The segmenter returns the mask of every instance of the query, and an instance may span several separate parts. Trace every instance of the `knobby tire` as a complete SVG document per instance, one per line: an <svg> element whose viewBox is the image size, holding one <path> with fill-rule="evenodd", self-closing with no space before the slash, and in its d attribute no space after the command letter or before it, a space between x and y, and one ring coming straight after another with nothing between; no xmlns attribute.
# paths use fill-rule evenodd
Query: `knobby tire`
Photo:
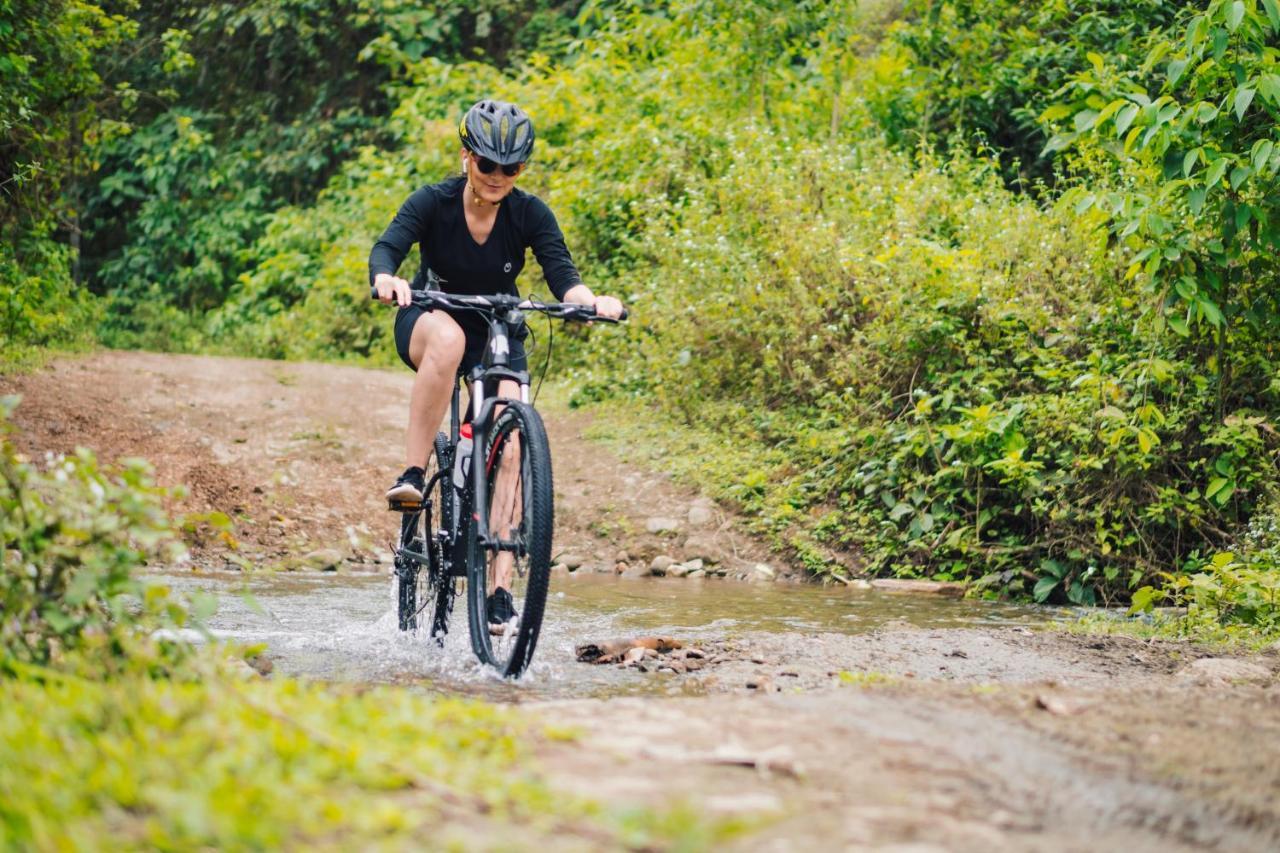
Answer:
<svg viewBox="0 0 1280 853"><path fill-rule="evenodd" d="M473 650L480 660L498 669L506 677L518 677L529 665L537 643L549 587L551 545L554 520L551 458L548 440L539 414L528 404L511 401L496 418L482 451L477 446L474 462L484 461L491 525L499 523L496 502L505 498L520 504L518 529L506 531L524 552L516 556L512 587L519 621L514 631L496 639L490 636L486 600L493 590L489 581L489 567L496 554L480 545L474 520L468 524L468 614ZM518 461L507 476L516 478L515 490L500 496L495 486L503 466L510 465L516 456ZM519 454L511 449L519 446Z"/></svg>

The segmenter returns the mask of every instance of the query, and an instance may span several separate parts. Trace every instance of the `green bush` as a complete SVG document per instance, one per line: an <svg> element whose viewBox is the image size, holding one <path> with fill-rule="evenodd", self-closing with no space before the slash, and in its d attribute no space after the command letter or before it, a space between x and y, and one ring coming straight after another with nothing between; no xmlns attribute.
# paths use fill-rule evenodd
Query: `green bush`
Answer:
<svg viewBox="0 0 1280 853"><path fill-rule="evenodd" d="M89 345L93 340L93 331L99 312L89 294L72 283L70 272L70 250L54 241L41 229L18 237L13 244L0 241L0 373L36 360L41 352L49 348L74 348Z"/></svg>
<svg viewBox="0 0 1280 853"><path fill-rule="evenodd" d="M132 659L175 660L183 648L174 642L151 643L152 630L183 627L205 614L206 603L192 613L159 585L148 585L136 576L137 569L152 559L173 559L181 549L160 502L160 492L152 485L146 464L134 459L113 476L100 470L91 452L81 449L72 457L49 457L44 471L18 454L7 436L7 420L17 399L0 399L0 544L4 548L0 577L0 672L17 665L83 664L95 669L112 670Z"/></svg>
<svg viewBox="0 0 1280 853"><path fill-rule="evenodd" d="M909 0L903 19L894 26L873 66L872 84L867 91L868 106L891 143L902 149L954 146L996 158L1008 185L1028 187L1039 181L1053 181L1058 164L1045 146L1051 134L1040 121L1041 112L1055 102L1055 93L1076 74L1089 68L1089 55L1096 52L1119 57L1140 55L1149 34L1167 27L1188 4L1183 0L1064 0L1050 3L1028 3L1009 0Z"/></svg>
<svg viewBox="0 0 1280 853"><path fill-rule="evenodd" d="M95 58L132 34L130 23L107 14L98 4L73 0L17 0L0 6L0 372L38 361L43 348L84 345L91 339L96 313L86 295L73 280L79 261L73 245L80 239L83 158L82 139L95 128L103 85Z"/></svg>

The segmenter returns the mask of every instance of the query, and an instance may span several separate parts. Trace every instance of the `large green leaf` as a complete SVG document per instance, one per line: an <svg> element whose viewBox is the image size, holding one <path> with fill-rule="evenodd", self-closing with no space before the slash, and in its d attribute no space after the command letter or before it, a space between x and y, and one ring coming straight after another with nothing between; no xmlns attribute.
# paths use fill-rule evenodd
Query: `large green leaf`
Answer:
<svg viewBox="0 0 1280 853"><path fill-rule="evenodd" d="M1051 576L1047 576L1039 579L1035 585L1033 591L1033 598L1038 603L1042 603L1047 600L1060 583L1059 579Z"/></svg>
<svg viewBox="0 0 1280 853"><path fill-rule="evenodd" d="M1196 148L1189 151L1184 155L1182 167L1184 177L1189 177L1194 167L1202 154L1202 149Z"/></svg>
<svg viewBox="0 0 1280 853"><path fill-rule="evenodd" d="M1129 129L1139 112L1139 107L1134 103L1120 109L1117 114L1114 121L1116 138L1122 136Z"/></svg>
<svg viewBox="0 0 1280 853"><path fill-rule="evenodd" d="M1276 145L1270 139L1257 142L1251 152L1251 159L1256 172L1261 173L1268 167L1268 163Z"/></svg>
<svg viewBox="0 0 1280 853"><path fill-rule="evenodd" d="M1223 177L1228 167L1231 163L1230 159L1226 157L1222 157L1212 162L1207 172L1205 179L1205 185L1211 188L1217 185Z"/></svg>
<svg viewBox="0 0 1280 853"><path fill-rule="evenodd" d="M1273 31L1280 32L1280 4L1275 0L1263 0L1261 1L1272 26Z"/></svg>
<svg viewBox="0 0 1280 853"><path fill-rule="evenodd" d="M1228 30L1234 32L1240 25L1243 20L1245 13L1245 5L1243 0L1234 0L1228 8L1225 19Z"/></svg>
<svg viewBox="0 0 1280 853"><path fill-rule="evenodd" d="M1248 109L1255 95L1255 89L1248 87L1242 87L1237 90L1233 100L1233 108L1238 120L1243 120L1244 116Z"/></svg>

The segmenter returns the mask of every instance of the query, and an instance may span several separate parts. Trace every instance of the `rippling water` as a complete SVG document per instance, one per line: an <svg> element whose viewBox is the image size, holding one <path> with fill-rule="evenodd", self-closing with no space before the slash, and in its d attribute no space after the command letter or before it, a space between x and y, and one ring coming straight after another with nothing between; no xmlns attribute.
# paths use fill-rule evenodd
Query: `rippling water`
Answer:
<svg viewBox="0 0 1280 853"><path fill-rule="evenodd" d="M469 645L464 598L458 598L450 631L443 649L427 636L403 633L397 630L393 584L390 575L192 573L160 577L176 590L213 592L220 606L210 625L218 635L247 644L265 643L278 672L331 680L406 683L512 701L528 698L682 692L691 686L608 666L588 666L575 662L574 647L579 643L646 634L672 635L682 639L724 639L750 633L864 633L894 619L929 629L1043 622L1047 615L1040 609L942 598L800 585L734 583L720 580L632 579L601 575L556 575L534 664L517 684L506 682L476 662Z"/></svg>

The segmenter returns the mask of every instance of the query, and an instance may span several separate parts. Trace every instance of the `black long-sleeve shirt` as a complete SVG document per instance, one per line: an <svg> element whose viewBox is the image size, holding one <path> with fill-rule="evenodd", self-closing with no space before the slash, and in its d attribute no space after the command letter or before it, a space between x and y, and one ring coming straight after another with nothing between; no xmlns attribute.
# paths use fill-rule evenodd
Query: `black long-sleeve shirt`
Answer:
<svg viewBox="0 0 1280 853"><path fill-rule="evenodd" d="M379 273L395 274L414 242L420 246L421 268L415 287L422 286L421 277L428 268L443 280L442 291L467 294L517 293L515 279L524 266L526 248L532 248L553 294L558 300L581 281L555 217L547 205L535 196L515 188L500 204L491 233L483 244L477 244L466 225L462 197L466 179L460 176L420 188L407 199L371 251L369 262L370 284Z"/></svg>

